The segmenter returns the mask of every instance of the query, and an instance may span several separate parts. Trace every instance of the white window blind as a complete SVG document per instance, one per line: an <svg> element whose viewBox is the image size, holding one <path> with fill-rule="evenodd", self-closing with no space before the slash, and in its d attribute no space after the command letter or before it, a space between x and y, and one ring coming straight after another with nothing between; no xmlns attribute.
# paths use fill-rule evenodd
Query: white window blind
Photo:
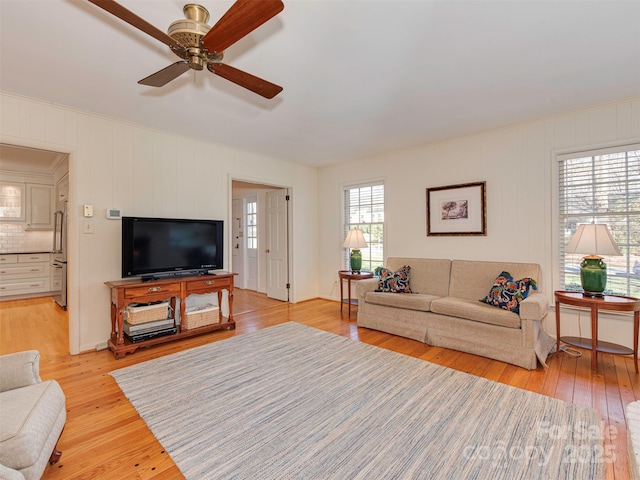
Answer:
<svg viewBox="0 0 640 480"><path fill-rule="evenodd" d="M580 291L580 265L583 255L565 253L565 247L575 232L578 224L595 222L608 225L617 244L623 255L604 257L607 268L607 285L605 293L640 297L640 143L612 148L567 154L558 156L559 202L559 261L561 288L568 290Z"/></svg>
<svg viewBox="0 0 640 480"><path fill-rule="evenodd" d="M384 229L384 186L383 181L365 184L348 186L343 188L344 219L342 240L346 238L348 231L355 228L362 230L368 247L361 250L362 256L362 270L372 270L383 265L384 255L383 249ZM344 268L349 269L349 250L345 249L343 264Z"/></svg>

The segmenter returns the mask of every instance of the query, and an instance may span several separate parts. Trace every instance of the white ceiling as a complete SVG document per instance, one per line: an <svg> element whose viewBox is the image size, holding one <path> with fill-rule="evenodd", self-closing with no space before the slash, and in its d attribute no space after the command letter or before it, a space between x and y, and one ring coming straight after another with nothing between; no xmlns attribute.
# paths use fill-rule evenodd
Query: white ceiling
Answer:
<svg viewBox="0 0 640 480"><path fill-rule="evenodd" d="M269 101L208 72L189 72L160 89L138 85L137 81L178 60L164 44L138 31L84 0L0 0L0 89L218 143L225 144L308 165L322 166L404 148L640 95L640 0L537 0L533 1L453 0L285 0L285 10L227 50L224 62L285 87L275 99ZM120 0L123 5L162 30L182 17L183 0ZM202 0L214 22L232 5L232 0Z"/></svg>

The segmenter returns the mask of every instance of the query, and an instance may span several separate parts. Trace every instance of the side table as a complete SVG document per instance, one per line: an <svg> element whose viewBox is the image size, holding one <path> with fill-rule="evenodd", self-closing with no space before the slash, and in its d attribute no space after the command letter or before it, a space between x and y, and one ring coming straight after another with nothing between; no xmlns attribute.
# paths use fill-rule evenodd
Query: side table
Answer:
<svg viewBox="0 0 640 480"><path fill-rule="evenodd" d="M344 304L347 303L348 305L348 312L349 318L351 313L351 305L357 305L358 303L357 299L352 300L351 295L351 282L354 281L371 278L373 277L373 272L367 271L363 271L357 272L349 270L340 270L338 272L340 283L341 313ZM347 284L348 296L347 300L344 299L343 288L343 284L344 280L347 280Z"/></svg>
<svg viewBox="0 0 640 480"><path fill-rule="evenodd" d="M638 338L640 319L640 299L623 296L606 295L602 297L593 297L585 296L579 292L555 291L555 295L557 347L555 351L560 351L560 341L581 348L590 348L592 352L592 370L597 370L597 351L622 355L633 355L635 370L638 374ZM634 319L633 350L617 344L597 340L598 334L598 310L623 311L633 312ZM591 312L591 339L579 337L560 337L560 304L565 304L589 308Z"/></svg>

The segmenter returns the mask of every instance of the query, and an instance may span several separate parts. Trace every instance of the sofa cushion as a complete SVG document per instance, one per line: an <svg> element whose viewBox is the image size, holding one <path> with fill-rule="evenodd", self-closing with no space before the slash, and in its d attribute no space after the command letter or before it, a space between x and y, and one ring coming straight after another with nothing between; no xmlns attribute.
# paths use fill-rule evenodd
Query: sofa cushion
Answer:
<svg viewBox="0 0 640 480"><path fill-rule="evenodd" d="M404 293L412 293L410 285L410 271L411 267L409 265L405 265L395 272L386 268L382 268L380 271L380 275L378 287L375 292Z"/></svg>
<svg viewBox="0 0 640 480"><path fill-rule="evenodd" d="M481 303L476 300L472 300L454 297L443 297L445 298L436 299L431 302L431 311L435 313L501 326L513 328L520 328L521 324L520 318L518 314Z"/></svg>
<svg viewBox="0 0 640 480"><path fill-rule="evenodd" d="M423 311L429 311L433 299L441 298L431 295L420 294L406 295L395 295L385 292L367 292L365 297L366 303L412 310Z"/></svg>
<svg viewBox="0 0 640 480"><path fill-rule="evenodd" d="M489 293L483 298L480 301L490 305L516 313L519 313L520 302L527 298L531 290L537 290L536 282L532 278L526 277L515 281L509 272L503 271L496 279Z"/></svg>
<svg viewBox="0 0 640 480"><path fill-rule="evenodd" d="M32 465L36 462L53 429L60 412L65 410L65 397L57 381L48 381L0 393L0 423L2 427L0 431L0 463L13 469L23 469Z"/></svg>
<svg viewBox="0 0 640 480"><path fill-rule="evenodd" d="M531 277L540 283L540 267L536 264L526 263L453 260L451 267L451 278L448 295L459 298L463 298L477 301L487 295L495 281L497 275L503 271L509 271L515 278Z"/></svg>
<svg viewBox="0 0 640 480"><path fill-rule="evenodd" d="M398 270L404 265L411 265L411 288L414 293L427 294L442 297L449 295L449 289L451 266L451 260L445 259L435 259L408 257L389 257L386 261L385 267L391 270ZM483 294L484 295L491 284L489 283ZM496 277L494 274L491 280Z"/></svg>

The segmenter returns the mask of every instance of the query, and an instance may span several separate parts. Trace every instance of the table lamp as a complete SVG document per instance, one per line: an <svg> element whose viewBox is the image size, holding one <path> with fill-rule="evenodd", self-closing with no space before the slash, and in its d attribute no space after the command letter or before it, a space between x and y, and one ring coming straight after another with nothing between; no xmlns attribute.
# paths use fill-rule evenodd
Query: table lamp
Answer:
<svg viewBox="0 0 640 480"><path fill-rule="evenodd" d="M368 248L362 231L358 229L353 229L349 231L345 241L342 247L351 249L350 258L350 266L352 271L357 272L361 271L362 257L360 250L362 248Z"/></svg>
<svg viewBox="0 0 640 480"><path fill-rule="evenodd" d="M613 238L609 229L606 224L596 224L592 222L591 224L579 224L577 230L565 249L566 253L588 254L582 259L580 273L581 283L585 296L596 297L602 297L606 286L607 278L606 265L600 255L622 255Z"/></svg>

